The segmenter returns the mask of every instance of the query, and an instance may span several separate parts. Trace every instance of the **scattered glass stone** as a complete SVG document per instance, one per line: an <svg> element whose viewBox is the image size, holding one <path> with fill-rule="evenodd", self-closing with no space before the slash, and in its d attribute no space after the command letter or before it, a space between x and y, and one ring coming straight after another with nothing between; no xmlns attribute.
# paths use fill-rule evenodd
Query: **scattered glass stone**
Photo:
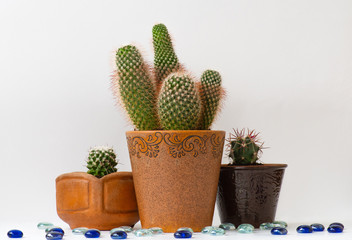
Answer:
<svg viewBox="0 0 352 240"><path fill-rule="evenodd" d="M46 229L50 227L52 227L55 225L49 222L41 222L37 224L37 228L40 229Z"/></svg>
<svg viewBox="0 0 352 240"><path fill-rule="evenodd" d="M84 235L84 233L89 229L84 227L78 227L80 228L76 228L72 230L72 233L75 235Z"/></svg>
<svg viewBox="0 0 352 240"><path fill-rule="evenodd" d="M240 233L252 233L254 229L254 226L250 224L242 224L238 226L237 231Z"/></svg>
<svg viewBox="0 0 352 240"><path fill-rule="evenodd" d="M221 228L225 230L231 231L236 229L235 225L231 223L223 223L219 225L219 228Z"/></svg>
<svg viewBox="0 0 352 240"><path fill-rule="evenodd" d="M22 238L23 236L23 232L20 230L15 229L8 231L7 236L10 238Z"/></svg>
<svg viewBox="0 0 352 240"><path fill-rule="evenodd" d="M100 231L96 229L90 229L88 230L84 233L84 236L87 238L99 238L100 236Z"/></svg>
<svg viewBox="0 0 352 240"><path fill-rule="evenodd" d="M148 237L153 235L152 231L149 229L138 229L133 232L136 237Z"/></svg>
<svg viewBox="0 0 352 240"><path fill-rule="evenodd" d="M208 227L204 227L201 232L201 233L206 234L210 234L208 233L216 228L212 226L206 226Z"/></svg>
<svg viewBox="0 0 352 240"><path fill-rule="evenodd" d="M344 230L344 225L343 224L338 222L333 222L335 223L331 223L330 226L334 225L338 225L342 227Z"/></svg>
<svg viewBox="0 0 352 240"><path fill-rule="evenodd" d="M214 227L214 229L210 230L208 234L215 236L220 236L225 234L225 230L221 228L217 227Z"/></svg>
<svg viewBox="0 0 352 240"><path fill-rule="evenodd" d="M182 227L177 230L178 231L191 231L189 232L194 233L193 229L188 227Z"/></svg>
<svg viewBox="0 0 352 240"><path fill-rule="evenodd" d="M118 227L119 228L115 228L110 230L110 234L117 231L123 231L127 233L127 232L124 228Z"/></svg>
<svg viewBox="0 0 352 240"><path fill-rule="evenodd" d="M275 227L271 229L271 234L274 235L287 235L288 232L286 228L279 227Z"/></svg>
<svg viewBox="0 0 352 240"><path fill-rule="evenodd" d="M316 223L312 224L311 225L311 226L314 232L317 232L324 231L325 228L322 224Z"/></svg>
<svg viewBox="0 0 352 240"><path fill-rule="evenodd" d="M312 233L313 231L312 227L308 225L299 225L301 226L297 227L297 229L296 229L298 233Z"/></svg>
<svg viewBox="0 0 352 240"><path fill-rule="evenodd" d="M191 238L192 236L192 232L184 230L180 230L182 231L177 231L174 233L174 237L177 238Z"/></svg>
<svg viewBox="0 0 352 240"><path fill-rule="evenodd" d="M273 227L286 228L287 228L288 224L286 222L282 221L275 221L271 224L273 224Z"/></svg>
<svg viewBox="0 0 352 240"><path fill-rule="evenodd" d="M330 225L327 229L328 232L331 233L342 233L344 229L341 225Z"/></svg>
<svg viewBox="0 0 352 240"><path fill-rule="evenodd" d="M112 239L126 239L127 237L127 233L125 231L121 230L121 231L118 230L113 232L112 231L111 235L110 235Z"/></svg>
<svg viewBox="0 0 352 240"><path fill-rule="evenodd" d="M266 223L262 223L260 226L260 229L263 230L271 230L273 227L274 229L274 227L273 223L268 222L264 222Z"/></svg>
<svg viewBox="0 0 352 240"><path fill-rule="evenodd" d="M162 228L158 227L152 227L154 228L149 228L149 230L151 230L153 235L163 234L163 232Z"/></svg>
<svg viewBox="0 0 352 240"><path fill-rule="evenodd" d="M118 228L122 228L126 233L132 232L133 230L133 228L129 226L121 226Z"/></svg>
<svg viewBox="0 0 352 240"><path fill-rule="evenodd" d="M63 234L60 232L51 231L47 233L45 237L46 237L47 240L61 240L63 238Z"/></svg>
<svg viewBox="0 0 352 240"><path fill-rule="evenodd" d="M57 232L62 232L60 233L64 234L64 230L62 228L58 227L49 227L51 228L47 228L45 231L46 233L54 231Z"/></svg>

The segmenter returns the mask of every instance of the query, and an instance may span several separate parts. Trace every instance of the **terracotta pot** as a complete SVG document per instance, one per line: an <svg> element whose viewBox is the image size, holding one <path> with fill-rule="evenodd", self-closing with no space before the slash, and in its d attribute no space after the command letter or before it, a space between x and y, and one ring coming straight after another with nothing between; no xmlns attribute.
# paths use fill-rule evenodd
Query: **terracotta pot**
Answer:
<svg viewBox="0 0 352 240"><path fill-rule="evenodd" d="M222 222L229 222L234 224L237 226L243 223L248 223L257 228L259 227L261 223L274 221L283 177L285 169L288 166L285 164L265 164L261 165L241 166L234 166L222 165L221 167L217 198L217 205L221 221Z"/></svg>
<svg viewBox="0 0 352 240"><path fill-rule="evenodd" d="M94 228L101 230L110 230L113 228L125 225L132 226L139 220L138 212L133 182L132 172L118 172L107 175L99 179L89 174L82 172L71 173L63 174L56 178L56 195L57 213L62 220L69 224L71 228L83 227Z"/></svg>
<svg viewBox="0 0 352 240"><path fill-rule="evenodd" d="M190 227L195 231L199 231L206 226L212 225L212 221L216 197L217 185L221 163L225 133L224 131L132 131L126 133L139 211L141 222L143 228L160 227L166 232L174 232L180 227Z"/></svg>

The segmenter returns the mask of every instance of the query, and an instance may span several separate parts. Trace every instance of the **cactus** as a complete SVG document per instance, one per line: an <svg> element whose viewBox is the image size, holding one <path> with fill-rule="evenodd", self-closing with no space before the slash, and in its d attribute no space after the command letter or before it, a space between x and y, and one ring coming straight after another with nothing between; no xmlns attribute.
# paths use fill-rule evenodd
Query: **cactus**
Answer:
<svg viewBox="0 0 352 240"><path fill-rule="evenodd" d="M104 176L117 171L116 167L117 163L116 159L116 155L113 149L108 147L95 147L90 150L87 162L87 166L88 170L87 173L91 174L96 177L100 178Z"/></svg>
<svg viewBox="0 0 352 240"><path fill-rule="evenodd" d="M154 67L156 78L157 84L160 86L165 78L170 74L179 70L180 66L178 59L174 51L173 47L172 42L167 29L164 24L158 24L153 27L152 31L153 35L154 57Z"/></svg>
<svg viewBox="0 0 352 240"><path fill-rule="evenodd" d="M166 130L192 130L197 128L199 122L201 111L201 102L198 90L194 82L190 76L185 74L179 73L174 73L169 76L165 81L162 86L158 100L158 111L162 127Z"/></svg>
<svg viewBox="0 0 352 240"><path fill-rule="evenodd" d="M221 78L220 74L216 71L211 70L207 70L201 75L200 93L203 107L202 112L200 123L200 129L209 129L219 109L222 93L221 82Z"/></svg>
<svg viewBox="0 0 352 240"><path fill-rule="evenodd" d="M131 45L128 45L119 49L116 54L117 75L117 79L113 79L113 81L118 81L118 85L116 86L123 104L134 126L139 130L153 130L160 129L159 121L158 120L156 107L155 86L148 71L148 69L141 55L136 47Z"/></svg>
<svg viewBox="0 0 352 240"><path fill-rule="evenodd" d="M260 156L258 155L262 152L263 144L258 139L258 134L253 130L251 131L247 130L247 135L245 129L240 130L234 130L234 134L230 134L229 145L230 150L229 152L229 156L232 160L232 165L249 165L260 164L256 161L258 161Z"/></svg>

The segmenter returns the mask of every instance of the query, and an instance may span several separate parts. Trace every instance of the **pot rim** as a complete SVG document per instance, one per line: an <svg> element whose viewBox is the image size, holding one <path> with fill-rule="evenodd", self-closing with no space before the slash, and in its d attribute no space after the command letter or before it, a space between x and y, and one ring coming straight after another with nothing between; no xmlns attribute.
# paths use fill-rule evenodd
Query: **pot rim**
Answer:
<svg viewBox="0 0 352 240"><path fill-rule="evenodd" d="M250 165L234 165L222 164L221 167L221 171L226 170L255 170L272 169L283 169L287 168L288 165L286 164L268 164Z"/></svg>
<svg viewBox="0 0 352 240"><path fill-rule="evenodd" d="M188 133L186 132L194 133L198 132L207 133L212 133L217 132L222 133L220 132L227 133L223 130L149 130L143 131L135 130L133 131L126 131L126 134L130 134L147 133L153 133L157 132L166 133Z"/></svg>

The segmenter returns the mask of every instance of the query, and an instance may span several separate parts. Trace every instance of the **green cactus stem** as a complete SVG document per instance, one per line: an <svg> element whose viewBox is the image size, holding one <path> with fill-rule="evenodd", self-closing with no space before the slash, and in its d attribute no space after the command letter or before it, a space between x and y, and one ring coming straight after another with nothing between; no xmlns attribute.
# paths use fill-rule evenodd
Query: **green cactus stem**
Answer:
<svg viewBox="0 0 352 240"><path fill-rule="evenodd" d="M160 129L156 106L156 98L155 94L156 88L154 83L150 75L147 67L140 53L136 47L131 45L127 45L119 49L116 54L117 78L113 79L113 87L117 87L119 97L122 101L123 105L136 129L141 130L155 130Z"/></svg>
<svg viewBox="0 0 352 240"><path fill-rule="evenodd" d="M87 173L91 174L96 177L100 178L104 176L117 171L116 167L117 163L116 159L116 155L113 149L108 147L95 147L90 150L87 162L87 166L88 170Z"/></svg>
<svg viewBox="0 0 352 240"><path fill-rule="evenodd" d="M195 85L194 81L192 80L191 76L180 73L174 73L169 76L165 81L162 86L159 96L158 101L158 111L160 118L161 124L164 130L192 130L196 129L199 123L200 116L201 112L201 102L198 90Z"/></svg>

